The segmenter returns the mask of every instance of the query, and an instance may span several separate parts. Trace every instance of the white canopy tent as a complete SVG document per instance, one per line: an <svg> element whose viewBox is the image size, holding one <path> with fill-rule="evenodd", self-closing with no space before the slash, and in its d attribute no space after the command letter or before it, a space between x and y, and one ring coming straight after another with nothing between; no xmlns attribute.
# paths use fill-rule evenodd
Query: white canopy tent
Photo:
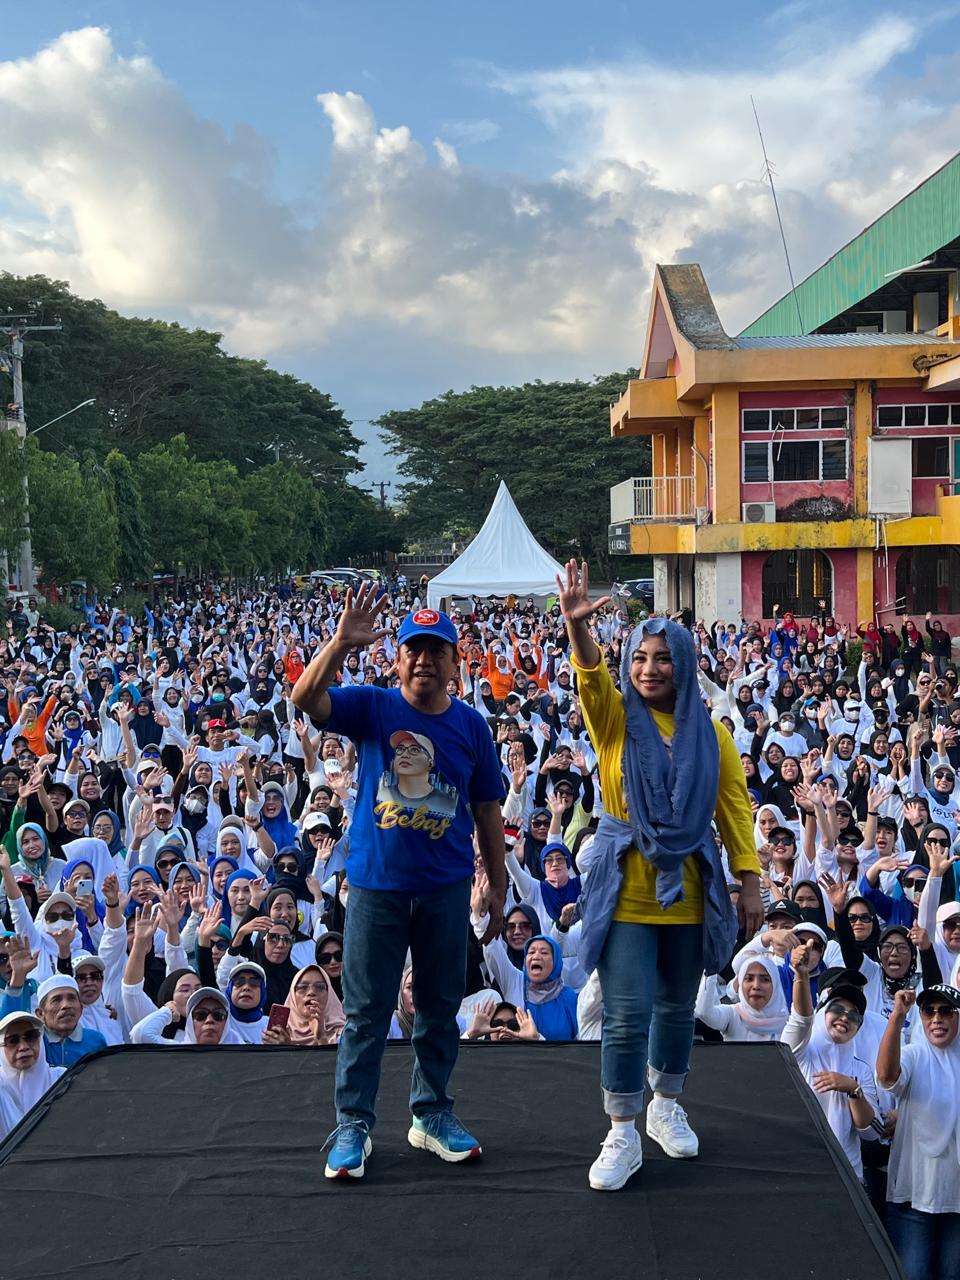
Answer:
<svg viewBox="0 0 960 1280"><path fill-rule="evenodd" d="M550 595L556 592L556 576L562 573L562 567L536 541L519 512L505 483L502 480L483 527L460 557L430 581L428 588L428 606L437 609L444 598L463 596Z"/></svg>

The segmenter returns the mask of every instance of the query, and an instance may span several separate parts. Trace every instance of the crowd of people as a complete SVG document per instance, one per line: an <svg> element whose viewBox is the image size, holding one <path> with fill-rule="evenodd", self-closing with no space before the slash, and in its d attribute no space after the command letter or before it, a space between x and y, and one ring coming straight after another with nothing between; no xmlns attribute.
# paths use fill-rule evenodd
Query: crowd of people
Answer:
<svg viewBox="0 0 960 1280"><path fill-rule="evenodd" d="M0 1134L8 1132L66 1068L88 1053L112 1044L338 1044L345 1025L341 980L358 767L357 735L312 721L293 701L294 686L335 633L344 602L336 587L296 592L286 585L235 594L209 589L158 604L138 618L104 610L59 634L20 607L0 642L5 698L0 708ZM757 874L764 924L716 939L715 962L675 949L662 980L694 981L699 1036L788 1045L856 1173L885 1219L908 1274L960 1275L960 886L957 881L960 694L950 635L938 621L846 627L827 614L802 620L778 609L773 627L740 618L707 623L686 614L649 624L664 638L649 667L692 640L696 695L709 710L720 751L711 890L735 902ZM629 960L599 962L580 911L592 876L599 885L601 816L627 826L616 755L602 749L630 724L631 619L619 604L577 609L570 589L564 601L472 600L451 611L456 662L445 691L486 720L499 766L509 885L502 915L478 849L471 891L465 991L457 1022L464 1040L597 1040L617 1022ZM415 823L430 842L456 821L457 796L423 733L393 731L376 793L377 826ZM381 634L347 654L336 687L397 688L401 626L423 603L423 585L396 576L375 585ZM668 1065L660 1068L646 1129L670 1154L684 1158L698 1151ZM613 931L655 892L639 860L628 862ZM405 966L388 1035L409 1040L416 1029L415 974ZM612 1118L634 1120L644 1085L617 1063ZM620 1171L635 1145L623 1129L607 1153L607 1166ZM710 897L677 869L670 903ZM696 754L682 766L687 807L697 807ZM670 891L657 872L655 902ZM649 785L640 762L635 786Z"/></svg>

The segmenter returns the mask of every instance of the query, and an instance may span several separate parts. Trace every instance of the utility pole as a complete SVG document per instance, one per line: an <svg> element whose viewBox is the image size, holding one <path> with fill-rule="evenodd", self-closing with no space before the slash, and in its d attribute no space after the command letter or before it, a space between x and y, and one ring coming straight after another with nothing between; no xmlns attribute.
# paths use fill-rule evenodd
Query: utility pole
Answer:
<svg viewBox="0 0 960 1280"><path fill-rule="evenodd" d="M23 398L22 366L24 351L23 339L28 332L61 332L62 326L59 320L49 325L37 323L39 316L33 313L18 315L0 315L0 331L11 340L9 350L4 353L3 365L11 375L13 386L13 402L4 412L3 428L15 431L19 438L21 449L24 453L22 478L26 516L24 536L19 553L19 567L20 589L31 595L35 589L35 582L30 525L29 493L25 453L26 421Z"/></svg>
<svg viewBox="0 0 960 1280"><path fill-rule="evenodd" d="M369 492L374 493L379 487L380 495L380 502L381 512L386 510L385 488L392 487L392 482L387 482L382 481L373 483Z"/></svg>
<svg viewBox="0 0 960 1280"><path fill-rule="evenodd" d="M381 482L374 482L369 490L371 493L375 493L378 487L380 494L380 506L381 512L386 512L386 502L385 491L387 487L392 487L392 482L379 481ZM386 561L386 533L382 528L381 532L380 561L381 565L385 565Z"/></svg>

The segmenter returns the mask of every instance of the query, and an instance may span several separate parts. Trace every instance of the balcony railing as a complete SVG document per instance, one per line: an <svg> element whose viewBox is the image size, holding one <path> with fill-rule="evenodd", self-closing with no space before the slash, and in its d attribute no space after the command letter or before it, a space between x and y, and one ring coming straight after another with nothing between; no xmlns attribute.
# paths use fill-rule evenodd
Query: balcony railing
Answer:
<svg viewBox="0 0 960 1280"><path fill-rule="evenodd" d="M630 521L653 521L676 522L694 521L696 517L694 476L670 476L666 477L629 478L610 489L610 523Z"/></svg>

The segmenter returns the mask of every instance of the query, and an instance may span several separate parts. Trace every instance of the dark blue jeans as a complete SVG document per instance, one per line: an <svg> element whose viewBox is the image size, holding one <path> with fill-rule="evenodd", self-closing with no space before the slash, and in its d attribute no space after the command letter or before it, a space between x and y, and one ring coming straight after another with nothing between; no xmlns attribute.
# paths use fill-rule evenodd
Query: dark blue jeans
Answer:
<svg viewBox="0 0 960 1280"><path fill-rule="evenodd" d="M350 887L344 935L343 1000L346 1022L338 1047L335 1096L338 1122L356 1118L373 1127L383 1051L397 1000L408 947L412 958L415 1015L412 1040L415 1056L410 1098L411 1111L420 1116L453 1108L446 1088L458 1055L460 1032L456 1018L464 993L470 884L469 879L422 895Z"/></svg>
<svg viewBox="0 0 960 1280"><path fill-rule="evenodd" d="M613 921L597 967L604 1000L601 1051L601 1082L605 1113L610 1116L633 1116L642 1111L646 1079L653 1090L675 1097L682 1092L688 1070L694 1030L694 1009L703 966L703 925L659 925Z"/></svg>
<svg viewBox="0 0 960 1280"><path fill-rule="evenodd" d="M917 1210L908 1204L890 1202L887 1206L887 1230L904 1272L908 1280L960 1280L960 1214L953 1213L933 1214Z"/></svg>

